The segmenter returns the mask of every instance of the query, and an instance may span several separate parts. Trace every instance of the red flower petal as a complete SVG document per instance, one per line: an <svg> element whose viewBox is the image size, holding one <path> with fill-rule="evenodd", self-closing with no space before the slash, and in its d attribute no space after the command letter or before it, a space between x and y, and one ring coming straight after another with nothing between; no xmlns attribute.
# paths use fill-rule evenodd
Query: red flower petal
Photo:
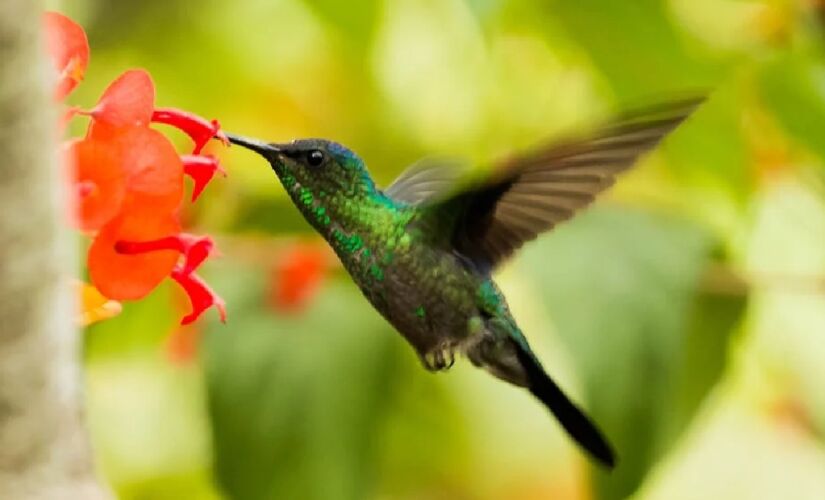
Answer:
<svg viewBox="0 0 825 500"><path fill-rule="evenodd" d="M218 139L228 146L229 144L228 138L220 130L220 125L217 120L208 121L200 116L181 110L173 108L157 108L150 119L154 122L170 125L179 129L188 135L195 143L193 154L199 154L203 148L213 137Z"/></svg>
<svg viewBox="0 0 825 500"><path fill-rule="evenodd" d="M71 171L78 203L77 226L87 231L97 230L119 213L125 194L125 176L120 164L117 148L103 141L86 139L69 143L66 150L66 157Z"/></svg>
<svg viewBox="0 0 825 500"><path fill-rule="evenodd" d="M168 139L158 132L141 126L118 128L110 140L118 145L122 152L121 163L126 175L126 183L127 195L132 205L140 205L143 211L153 211L159 213L166 213L174 211L179 207L183 197L183 165L178 154Z"/></svg>
<svg viewBox="0 0 825 500"><path fill-rule="evenodd" d="M87 260L91 281L107 297L118 300L132 300L142 298L157 286L174 269L179 257L179 252L172 250L162 250L130 255L118 252L115 246L119 240L134 241L153 240L179 233L180 226L176 218L171 214L161 215L151 211L142 213L139 207L131 207L103 227L90 247Z"/></svg>
<svg viewBox="0 0 825 500"><path fill-rule="evenodd" d="M192 274L214 250L215 246L214 242L209 236L199 237L184 233L179 236L184 245L184 262L182 272L185 274Z"/></svg>
<svg viewBox="0 0 825 500"><path fill-rule="evenodd" d="M297 312L304 308L320 289L327 267L327 260L326 249L320 245L303 243L295 245L281 255L272 273L273 286L270 298L270 303L276 310L291 312Z"/></svg>
<svg viewBox="0 0 825 500"><path fill-rule="evenodd" d="M218 160L214 156L208 155L182 155L181 159L183 163L185 173L193 179L194 183L191 202L195 202L206 186L214 176L216 172L220 172L225 177L226 173L220 165Z"/></svg>
<svg viewBox="0 0 825 500"><path fill-rule="evenodd" d="M179 266L172 273L172 278L179 283L188 296L192 305L192 312L184 317L180 323L184 325L191 323L197 319L204 311L213 306L217 308L222 322L226 322L226 313L225 302L200 278L195 274L191 274L184 273L184 269Z"/></svg>
<svg viewBox="0 0 825 500"><path fill-rule="evenodd" d="M185 274L190 274L201 265L204 260L214 251L214 241L208 236L200 237L186 233L181 233L152 240L140 241L134 241L120 240L115 243L115 250L121 254L132 255L162 250L173 250L183 255L184 261L181 272Z"/></svg>
<svg viewBox="0 0 825 500"><path fill-rule="evenodd" d="M172 235L152 240L144 241L132 241L120 240L115 243L115 249L119 254L133 255L162 250L172 250L179 252L183 252L183 244L180 239L179 235Z"/></svg>
<svg viewBox="0 0 825 500"><path fill-rule="evenodd" d="M86 35L82 27L64 15L54 12L46 12L43 18L47 50L57 74L57 80L54 91L55 100L63 100L82 80L89 61L89 47Z"/></svg>
<svg viewBox="0 0 825 500"><path fill-rule="evenodd" d="M117 127L140 125L147 125L151 120L154 108L155 88L150 76L146 71L139 69L126 71L108 86L95 107L90 113L95 122L100 122ZM92 127L96 126L93 122Z"/></svg>

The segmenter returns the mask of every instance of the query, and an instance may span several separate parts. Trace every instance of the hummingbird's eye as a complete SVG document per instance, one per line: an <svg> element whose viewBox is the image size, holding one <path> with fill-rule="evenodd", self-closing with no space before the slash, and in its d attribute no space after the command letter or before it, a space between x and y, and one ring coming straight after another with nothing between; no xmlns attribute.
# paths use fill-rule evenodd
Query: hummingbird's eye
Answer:
<svg viewBox="0 0 825 500"><path fill-rule="evenodd" d="M324 159L324 155L322 151L318 150L313 150L308 153L307 158L307 162L310 166L314 167L318 167L323 163Z"/></svg>

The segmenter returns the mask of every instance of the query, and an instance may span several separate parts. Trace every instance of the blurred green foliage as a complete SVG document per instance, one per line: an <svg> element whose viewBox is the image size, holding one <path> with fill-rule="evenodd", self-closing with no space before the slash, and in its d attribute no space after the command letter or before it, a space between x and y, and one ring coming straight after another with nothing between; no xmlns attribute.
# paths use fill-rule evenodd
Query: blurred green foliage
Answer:
<svg viewBox="0 0 825 500"><path fill-rule="evenodd" d="M91 67L73 102L89 107L113 78L128 67L146 67L156 79L159 105L180 107L220 119L227 130L272 140L319 136L337 139L359 152L383 184L420 156L445 155L466 158L482 168L498 156L607 119L622 107L699 89L709 91L708 103L592 210L534 242L499 274L513 311L550 372L588 409L617 445L621 462L612 474L591 467L537 402L462 362L448 375L428 375L399 336L372 310L342 272L335 270L307 308L289 314L270 306L278 249L295 238L313 238L265 163L248 153L214 147L231 175L214 183L186 216L193 230L216 234L224 257L207 268L211 283L228 301L228 325L209 319L201 325L195 360L172 362L179 294L169 285L87 332L86 353L89 418L101 471L123 499L231 498L244 499L694 499L825 498L825 362L825 72L821 6L801 0L356 0L141 1L72 0L58 6L87 27L92 49Z"/></svg>
<svg viewBox="0 0 825 500"><path fill-rule="evenodd" d="M613 473L596 476L602 498L623 498L632 492L652 465L672 444L701 399L720 374L720 361L725 355L725 341L742 311L741 303L723 304L704 300L696 285L710 258L711 241L707 234L677 219L616 210L609 212L595 210L583 216L580 222L558 230L554 238L547 238L527 250L520 263L526 275L536 280L536 291L545 303L559 336L563 339L585 388L591 408L622 453L622 466ZM703 340L702 349L716 348L700 358L690 357L689 342Z"/></svg>

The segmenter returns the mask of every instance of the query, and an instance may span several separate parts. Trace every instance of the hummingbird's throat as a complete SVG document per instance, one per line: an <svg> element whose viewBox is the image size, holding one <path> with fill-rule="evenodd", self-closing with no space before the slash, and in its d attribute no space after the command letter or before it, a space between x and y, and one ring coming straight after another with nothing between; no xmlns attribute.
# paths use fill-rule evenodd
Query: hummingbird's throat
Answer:
<svg viewBox="0 0 825 500"><path fill-rule="evenodd" d="M316 229L325 234L332 222L329 211L324 205L322 201L326 198L326 194L323 190L315 194L310 188L303 186L290 172L283 172L281 175L281 180L290 197L305 217Z"/></svg>
<svg viewBox="0 0 825 500"><path fill-rule="evenodd" d="M363 181L354 181L355 187L342 192L340 188L324 186L309 186L302 184L298 177L284 165L276 165L275 170L293 202L305 218L328 242L349 272L361 283L377 283L383 281L386 268L392 257L392 252L386 247L384 239L375 230L380 227L394 227L397 223L402 226L396 207L391 204L383 194L376 190L374 185L368 177Z"/></svg>

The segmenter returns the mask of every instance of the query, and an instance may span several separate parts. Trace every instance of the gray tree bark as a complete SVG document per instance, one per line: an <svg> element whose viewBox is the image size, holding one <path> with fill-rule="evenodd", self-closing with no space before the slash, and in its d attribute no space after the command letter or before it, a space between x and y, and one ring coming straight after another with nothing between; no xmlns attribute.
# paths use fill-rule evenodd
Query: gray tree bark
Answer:
<svg viewBox="0 0 825 500"><path fill-rule="evenodd" d="M56 164L56 122L47 85L47 74L40 41L42 4L34 0L0 0L0 499L18 500L39 499L103 499L110 495L95 479L92 455L81 417L79 338L74 323L72 290L70 283L73 255L64 227L65 207L60 171Z"/></svg>

